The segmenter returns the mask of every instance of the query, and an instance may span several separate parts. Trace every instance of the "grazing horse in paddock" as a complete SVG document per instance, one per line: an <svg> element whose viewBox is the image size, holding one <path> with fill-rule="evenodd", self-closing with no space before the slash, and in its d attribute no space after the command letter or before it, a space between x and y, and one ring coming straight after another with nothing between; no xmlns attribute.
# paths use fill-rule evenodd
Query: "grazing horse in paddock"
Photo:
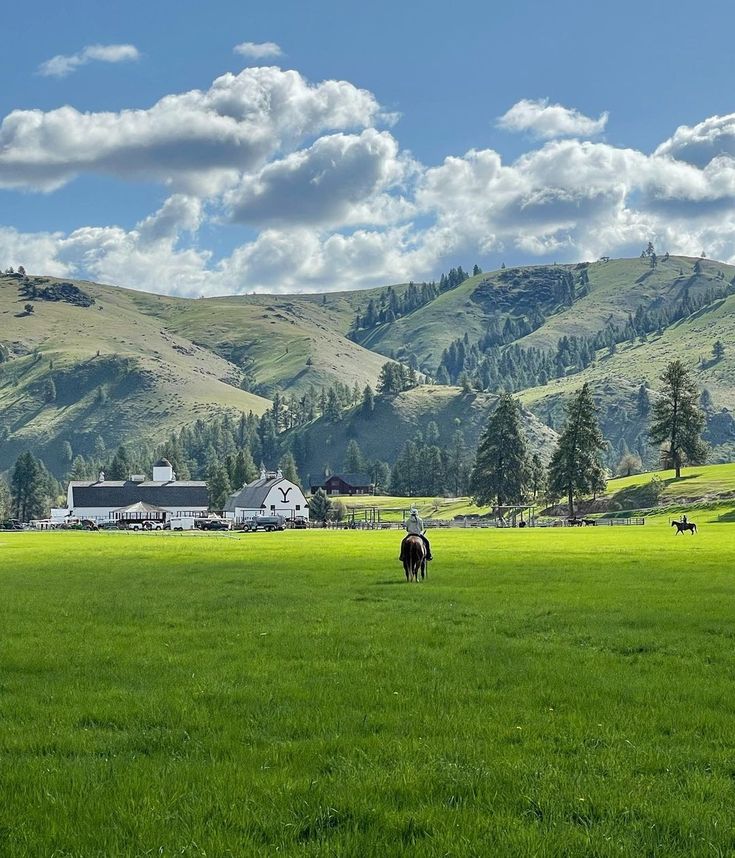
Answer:
<svg viewBox="0 0 735 858"><path fill-rule="evenodd" d="M684 522L675 520L671 522L671 526L677 528L677 531L675 535L689 531L694 535L697 531L697 527L695 523L691 522Z"/></svg>
<svg viewBox="0 0 735 858"><path fill-rule="evenodd" d="M420 574L422 580L426 578L426 564L427 554L425 544L421 536L411 534L405 538L405 544L403 564L407 582L415 581L418 582Z"/></svg>

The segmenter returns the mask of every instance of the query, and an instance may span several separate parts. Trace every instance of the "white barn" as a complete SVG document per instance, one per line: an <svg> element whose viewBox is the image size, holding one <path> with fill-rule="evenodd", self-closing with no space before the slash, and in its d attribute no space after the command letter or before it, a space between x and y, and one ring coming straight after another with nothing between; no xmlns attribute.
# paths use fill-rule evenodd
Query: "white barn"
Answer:
<svg viewBox="0 0 735 858"><path fill-rule="evenodd" d="M224 508L224 517L239 523L264 515L281 515L288 519L302 517L308 519L309 513L306 498L298 485L284 478L280 470L274 473L261 470L260 477L230 496Z"/></svg>
<svg viewBox="0 0 735 858"><path fill-rule="evenodd" d="M153 465L153 479L149 481L143 475L135 475L124 481L107 481L102 472L98 481L73 481L69 483L67 494L67 515L100 522L127 517L126 511L139 505L148 509L150 516L136 515L137 518L150 518L162 521L175 517L195 518L207 515L209 505L206 481L177 481L171 463L166 459L160 459Z"/></svg>

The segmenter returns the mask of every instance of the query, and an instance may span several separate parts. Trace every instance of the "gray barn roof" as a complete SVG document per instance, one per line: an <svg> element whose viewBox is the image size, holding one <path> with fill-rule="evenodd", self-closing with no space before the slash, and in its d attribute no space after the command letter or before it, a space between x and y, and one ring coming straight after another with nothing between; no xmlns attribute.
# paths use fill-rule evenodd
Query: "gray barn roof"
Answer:
<svg viewBox="0 0 735 858"><path fill-rule="evenodd" d="M336 478L351 486L365 486L372 485L372 481L367 474L353 473L337 473L324 478L322 485L326 484L329 479Z"/></svg>
<svg viewBox="0 0 735 858"><path fill-rule="evenodd" d="M209 503L206 483L195 481L146 482L118 481L91 482L85 481L74 481L70 484L72 492L72 506L85 508L100 507L117 509L141 502L156 506L174 507L185 509L202 507L207 508Z"/></svg>
<svg viewBox="0 0 735 858"><path fill-rule="evenodd" d="M282 476L268 476L264 478L262 476L231 495L225 504L224 511L233 513L236 509L260 509L272 488L283 482L293 485Z"/></svg>

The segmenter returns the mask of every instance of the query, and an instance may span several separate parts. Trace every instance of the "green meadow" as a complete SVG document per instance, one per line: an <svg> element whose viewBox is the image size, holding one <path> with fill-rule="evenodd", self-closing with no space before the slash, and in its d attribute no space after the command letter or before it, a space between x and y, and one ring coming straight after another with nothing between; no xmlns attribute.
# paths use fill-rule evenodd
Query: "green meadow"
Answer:
<svg viewBox="0 0 735 858"><path fill-rule="evenodd" d="M429 580L408 586L397 560L398 532L311 531L248 535L71 533L0 533L0 855L7 856L391 856L723 856L735 854L735 525L725 509L698 513L699 535L674 536L664 514L642 527L435 531Z"/></svg>

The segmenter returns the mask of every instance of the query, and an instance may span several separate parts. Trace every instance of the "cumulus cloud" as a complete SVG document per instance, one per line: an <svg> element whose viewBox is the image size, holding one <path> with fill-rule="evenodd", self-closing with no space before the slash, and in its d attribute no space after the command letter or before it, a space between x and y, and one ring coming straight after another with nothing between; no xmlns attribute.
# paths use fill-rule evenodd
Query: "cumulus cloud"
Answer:
<svg viewBox="0 0 735 858"><path fill-rule="evenodd" d="M281 48L277 43L268 41L263 43L243 42L234 47L234 52L240 55L250 59L262 60L263 59L282 56L283 52Z"/></svg>
<svg viewBox="0 0 735 858"><path fill-rule="evenodd" d="M511 132L528 132L537 138L546 140L562 137L593 137L603 132L609 116L608 112L604 112L596 119L589 118L577 110L558 104L549 104L548 99L531 100L523 99L514 105L502 116L498 119L498 126Z"/></svg>
<svg viewBox="0 0 735 858"><path fill-rule="evenodd" d="M671 157L703 168L713 159L723 156L735 157L735 113L723 116L713 116L694 126L680 126L670 138L662 143L656 150L656 154Z"/></svg>
<svg viewBox="0 0 735 858"><path fill-rule="evenodd" d="M696 254L704 247L709 255L735 261L735 115L708 119L695 126L682 126L652 154L585 138L604 129L606 113L595 120L549 102L520 101L502 119L504 126L533 132L543 140L510 162L492 148L477 148L426 167L401 146L397 134L378 127L387 117L372 94L344 81L308 82L295 71L259 67L221 76L207 89L166 96L148 109L82 114L70 106L51 111L15 110L0 124L0 186L51 191L82 173L104 173L128 180L145 179L170 186L169 196L160 208L127 230L117 226L88 226L66 233L21 234L9 227L0 229L0 258L5 266L22 264L34 272L86 277L140 289L191 296L258 291L308 291L365 288L393 282L431 278L452 265L514 258L565 261L638 252L649 239L672 253ZM221 260L199 245L203 224L223 221L249 226L254 235Z"/></svg>
<svg viewBox="0 0 735 858"><path fill-rule="evenodd" d="M395 199L387 199L384 192L399 185L412 169L412 162L400 154L398 143L388 132L367 129L359 135L336 134L320 138L310 147L268 164L256 174L245 178L238 188L224 197L234 220L259 225L267 224L342 225L397 219L400 202ZM404 206L403 216L408 213Z"/></svg>
<svg viewBox="0 0 735 858"><path fill-rule="evenodd" d="M0 186L50 191L63 185L81 173L101 173L123 178L163 182L182 192L212 195L235 183L242 172L256 169L275 153L326 131L366 128L380 120L381 110L373 95L344 81L330 80L311 85L298 72L262 66L218 77L208 90L166 96L148 109L85 113L68 106L45 112L38 110L14 110L0 124Z"/></svg>
<svg viewBox="0 0 735 858"><path fill-rule="evenodd" d="M57 55L42 63L38 69L38 73L43 76L65 77L80 67L94 61L110 63L116 63L132 61L137 61L140 57L140 53L134 45L128 44L120 44L104 45L96 44L84 47L80 52L69 55Z"/></svg>

